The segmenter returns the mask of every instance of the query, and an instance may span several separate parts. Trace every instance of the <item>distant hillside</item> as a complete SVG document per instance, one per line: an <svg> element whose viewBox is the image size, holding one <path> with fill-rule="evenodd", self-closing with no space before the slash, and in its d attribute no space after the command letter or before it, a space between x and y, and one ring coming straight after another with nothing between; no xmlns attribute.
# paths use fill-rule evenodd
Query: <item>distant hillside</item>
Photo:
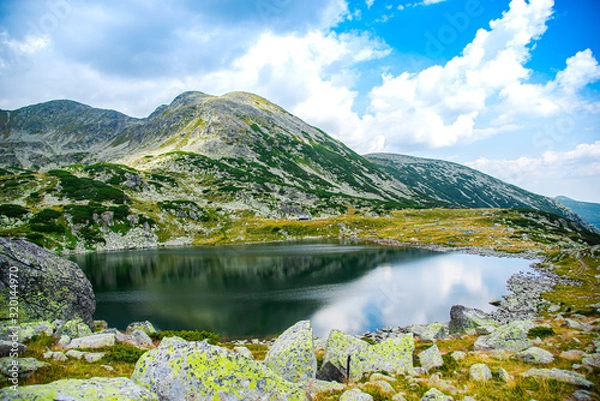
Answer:
<svg viewBox="0 0 600 401"><path fill-rule="evenodd" d="M596 203L585 202L577 201L567 197L560 196L555 198L556 201L571 209L573 211L582 217L586 220L591 224L600 229L600 204Z"/></svg>

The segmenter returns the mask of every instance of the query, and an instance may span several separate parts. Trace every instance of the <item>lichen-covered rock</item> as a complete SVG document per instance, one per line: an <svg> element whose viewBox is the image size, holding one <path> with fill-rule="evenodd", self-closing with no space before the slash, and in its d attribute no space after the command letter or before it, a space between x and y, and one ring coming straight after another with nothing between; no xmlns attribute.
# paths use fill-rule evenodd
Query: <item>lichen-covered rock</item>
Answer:
<svg viewBox="0 0 600 401"><path fill-rule="evenodd" d="M337 330L332 330L327 341L324 362L329 362L349 377L350 381L357 382L366 374L384 371L393 374L401 374L413 371L412 355L414 350L414 338L411 334L389 339L373 345ZM350 357L350 375L347 374L348 357Z"/></svg>
<svg viewBox="0 0 600 401"><path fill-rule="evenodd" d="M559 356L560 358L575 361L580 360L584 357L584 352L580 350L568 350L560 353Z"/></svg>
<svg viewBox="0 0 600 401"><path fill-rule="evenodd" d="M531 347L527 349L517 353L513 357L514 359L523 361L524 362L532 364L539 364L543 365L552 363L554 360L553 354L546 350L536 347Z"/></svg>
<svg viewBox="0 0 600 401"><path fill-rule="evenodd" d="M26 351L28 349L25 345L18 342L12 341L6 341L0 340L0 358L8 356L12 353L16 353L20 354Z"/></svg>
<svg viewBox="0 0 600 401"><path fill-rule="evenodd" d="M73 340L67 345L66 349L82 349L87 348L94 349L112 346L114 346L116 341L115 338L115 334L97 334L90 336L78 338Z"/></svg>
<svg viewBox="0 0 600 401"><path fill-rule="evenodd" d="M471 366L469 370L469 374L471 378L476 381L487 381L493 378L492 373L486 364L479 363Z"/></svg>
<svg viewBox="0 0 600 401"><path fill-rule="evenodd" d="M188 342L175 338L162 340L159 347L146 353L138 360L132 376L133 381L157 394L162 401L197 400L206 400L221 399L231 401L244 400L249 401L268 400L291 401L306 401L305 391L298 386L281 378L262 364L220 347L210 345L205 342Z"/></svg>
<svg viewBox="0 0 600 401"><path fill-rule="evenodd" d="M392 385L388 382L383 380L376 380L374 381L370 381L364 385L366 389L367 388L375 389L377 392L387 394L394 394L395 390Z"/></svg>
<svg viewBox="0 0 600 401"><path fill-rule="evenodd" d="M46 321L38 321L36 322L23 323L15 326L0 323L0 339L10 341L15 337L18 338L18 341L25 342L36 336L43 335L52 336L56 327L53 323Z"/></svg>
<svg viewBox="0 0 600 401"><path fill-rule="evenodd" d="M148 335L156 334L158 332L157 331L153 325L153 324L148 321L143 321L145 322L134 322L128 325L126 329L126 333L131 334L136 330L140 330L147 334Z"/></svg>
<svg viewBox="0 0 600 401"><path fill-rule="evenodd" d="M427 325L420 335L422 341L434 341L448 337L448 329L446 325L439 323L433 323L428 325Z"/></svg>
<svg viewBox="0 0 600 401"><path fill-rule="evenodd" d="M315 377L317 370L317 361L313 346L313 333L311 325L309 321L300 321L281 334L269 350L263 363L271 370L290 382L299 383Z"/></svg>
<svg viewBox="0 0 600 401"><path fill-rule="evenodd" d="M438 367L443 366L443 359L436 344L432 346L418 355L420 366L426 370L429 370Z"/></svg>
<svg viewBox="0 0 600 401"><path fill-rule="evenodd" d="M79 267L74 263L36 245L21 239L12 239L0 237L0 314L4 314L9 310L7 302L10 289L6 283L10 283L10 274L18 271L17 277L19 290L17 295L19 302L19 321L24 322L39 320L52 320L61 319L66 321L79 317L89 326L93 325L92 316L95 310L95 300L91 284Z"/></svg>
<svg viewBox="0 0 600 401"><path fill-rule="evenodd" d="M89 326L80 318L76 318L68 321L63 325L57 329L56 334L58 336L68 335L71 339L76 338L89 336L93 334L93 333Z"/></svg>
<svg viewBox="0 0 600 401"><path fill-rule="evenodd" d="M4 358L0 358L0 373L7 377L14 377L14 372L16 371L19 377L27 377L31 375L39 369L49 366L51 366L47 363L41 362L34 358L15 358L8 357Z"/></svg>
<svg viewBox="0 0 600 401"><path fill-rule="evenodd" d="M334 391L341 391L346 388L345 384L334 382L318 380L319 379L310 379L304 383L303 386L307 394L309 394L312 398L322 393Z"/></svg>
<svg viewBox="0 0 600 401"><path fill-rule="evenodd" d="M497 350L520 351L530 346L530 342L528 338L528 331L535 326L531 321L516 321L510 323L495 330L494 332L487 336L482 336L478 338L474 345L475 350L486 351Z"/></svg>
<svg viewBox="0 0 600 401"><path fill-rule="evenodd" d="M466 353L461 351L454 351L450 356L457 362L462 360L466 358Z"/></svg>
<svg viewBox="0 0 600 401"><path fill-rule="evenodd" d="M498 376L502 381L507 383L512 381L513 379L513 378L505 369L500 367L499 369L498 367Z"/></svg>
<svg viewBox="0 0 600 401"><path fill-rule="evenodd" d="M95 401L99 400L140 401L158 401L157 396L146 389L137 385L130 380L125 378L94 378L86 380L81 380L69 379L57 381L49 384L18 387L17 391L7 388L0 391L0 401L21 401L25 400L48 401L62 400L67 401Z"/></svg>
<svg viewBox="0 0 600 401"><path fill-rule="evenodd" d="M455 305L451 307L449 327L450 334L460 334L473 332L474 333L477 328L490 326L494 327L498 325L494 320L490 318L488 314L478 309L468 308L461 305Z"/></svg>
<svg viewBox="0 0 600 401"><path fill-rule="evenodd" d="M570 371L553 368L554 369L539 369L531 369L521 374L521 376L526 377L531 377L545 379L554 380L579 386L589 388L593 387L593 383L585 378L582 374Z"/></svg>
<svg viewBox="0 0 600 401"><path fill-rule="evenodd" d="M370 382L381 381L381 380L386 381L392 383L397 381L395 378L381 373L375 373L371 375L369 379Z"/></svg>
<svg viewBox="0 0 600 401"><path fill-rule="evenodd" d="M56 361L64 362L68 360L67 356L64 353L60 352L54 352L50 350L48 350L43 354L43 358L46 359L52 359Z"/></svg>
<svg viewBox="0 0 600 401"><path fill-rule="evenodd" d="M143 331L139 329L135 329L132 333L129 337L130 337L127 342L129 344L139 348L153 348L154 346L152 339Z"/></svg>
<svg viewBox="0 0 600 401"><path fill-rule="evenodd" d="M233 351L249 359L253 360L255 359L253 354L252 353L247 347L241 346L237 346L233 348Z"/></svg>
<svg viewBox="0 0 600 401"><path fill-rule="evenodd" d="M354 388L356 389L352 389L345 392L340 396L339 401L373 401L373 397L370 395L363 392L359 389Z"/></svg>
<svg viewBox="0 0 600 401"><path fill-rule="evenodd" d="M431 389L425 393L421 399L421 401L454 401L453 397L449 396L434 388Z"/></svg>
<svg viewBox="0 0 600 401"><path fill-rule="evenodd" d="M591 324L584 322L579 321L572 319L565 319L565 322L569 328L580 330L587 332L588 332L593 330L593 326Z"/></svg>

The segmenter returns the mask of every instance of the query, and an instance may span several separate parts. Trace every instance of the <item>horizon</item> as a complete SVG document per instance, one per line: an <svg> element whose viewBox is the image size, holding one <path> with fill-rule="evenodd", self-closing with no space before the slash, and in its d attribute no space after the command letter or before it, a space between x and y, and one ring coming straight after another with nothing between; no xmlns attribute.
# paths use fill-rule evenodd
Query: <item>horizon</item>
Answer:
<svg viewBox="0 0 600 401"><path fill-rule="evenodd" d="M233 91L251 92L267 99L342 142L360 154L386 152L445 160L462 164L528 190L551 197L564 196L580 201L600 203L600 67L598 63L600 5L591 0L568 1L564 0L499 0L485 3L474 0L427 0L419 2L371 0L361 1L332 0L301 5L290 0L250 2L233 0L195 5L184 3L162 5L155 1L142 4L111 2L92 5L79 0L51 0L38 8L36 2L11 0L0 4L0 108L11 110L51 100L73 100L93 107L111 109L136 118L146 117L162 104L167 104L184 91L200 91L218 96Z"/></svg>

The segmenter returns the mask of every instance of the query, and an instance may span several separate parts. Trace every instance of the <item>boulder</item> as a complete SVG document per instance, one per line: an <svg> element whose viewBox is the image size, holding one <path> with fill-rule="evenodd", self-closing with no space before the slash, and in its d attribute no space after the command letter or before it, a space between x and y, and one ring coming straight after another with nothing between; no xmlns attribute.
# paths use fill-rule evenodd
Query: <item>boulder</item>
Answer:
<svg viewBox="0 0 600 401"><path fill-rule="evenodd" d="M78 338L73 340L67 345L66 349L82 349L87 348L94 349L106 347L114 346L116 341L115 338L115 334L97 334L90 336Z"/></svg>
<svg viewBox="0 0 600 401"><path fill-rule="evenodd" d="M498 376L502 381L507 383L512 381L513 379L513 377L503 368L498 368Z"/></svg>
<svg viewBox="0 0 600 401"><path fill-rule="evenodd" d="M525 377L529 377L553 380L557 381L571 384L583 387L589 388L593 387L593 383L585 378L582 374L570 371L553 368L554 369L531 369L527 371L522 373L521 376Z"/></svg>
<svg viewBox="0 0 600 401"><path fill-rule="evenodd" d="M376 380L374 381L370 381L364 385L366 389L367 388L375 389L377 392L385 394L395 394L395 390L392 385L388 382L383 380Z"/></svg>
<svg viewBox="0 0 600 401"><path fill-rule="evenodd" d="M316 375L316 379L324 381L331 382L345 383L347 380L346 372L345 369L338 368L329 361L326 361L319 370Z"/></svg>
<svg viewBox="0 0 600 401"><path fill-rule="evenodd" d="M498 325L494 320L490 318L488 314L478 309L468 308L461 305L455 305L451 307L449 327L450 334L474 333L477 328L490 326L494 327Z"/></svg>
<svg viewBox="0 0 600 401"><path fill-rule="evenodd" d="M546 350L536 347L531 347L527 349L517 353L513 357L514 359L519 360L531 364L539 364L544 365L552 363L554 360L553 354Z"/></svg>
<svg viewBox="0 0 600 401"><path fill-rule="evenodd" d="M93 334L93 333L89 326L80 318L75 318L77 319L70 320L56 330L56 336L68 335L71 339L76 338L89 336Z"/></svg>
<svg viewBox="0 0 600 401"><path fill-rule="evenodd" d="M492 372L486 364L479 363L471 366L469 370L469 374L472 380L483 382L492 379Z"/></svg>
<svg viewBox="0 0 600 401"><path fill-rule="evenodd" d="M36 336L43 335L52 336L56 327L53 323L46 321L38 321L36 322L30 322L17 325L0 324L0 339L7 341L11 341L16 338L20 341L25 342Z"/></svg>
<svg viewBox="0 0 600 401"><path fill-rule="evenodd" d="M69 379L57 381L49 384L18 387L17 390L7 389L0 390L0 400L5 401L30 400L42 401L67 400L87 401L106 400L133 401L158 401L157 396L146 389L137 385L130 380L125 378L93 378L86 380L81 380Z"/></svg>
<svg viewBox="0 0 600 401"><path fill-rule="evenodd" d="M131 334L129 344L139 348L153 348L154 346L152 339L143 331L139 329L135 329Z"/></svg>
<svg viewBox="0 0 600 401"><path fill-rule="evenodd" d="M584 354L584 352L580 350L568 350L560 353L559 356L560 358L575 361L579 361L583 358Z"/></svg>
<svg viewBox="0 0 600 401"><path fill-rule="evenodd" d="M453 353L452 351L451 357L457 362L462 360L466 358L467 354L465 352L461 351L454 351Z"/></svg>
<svg viewBox="0 0 600 401"><path fill-rule="evenodd" d="M253 354L252 353L247 347L241 346L237 346L233 348L233 351L249 359L253 360L255 359Z"/></svg>
<svg viewBox="0 0 600 401"><path fill-rule="evenodd" d="M317 361L313 346L313 333L311 325L309 321L300 321L281 334L269 350L264 361L264 365L283 378L294 383L299 383L315 377L317 370Z"/></svg>
<svg viewBox="0 0 600 401"><path fill-rule="evenodd" d="M332 330L327 341L324 359L324 363L329 362L346 375L353 382L360 381L365 374L384 371L393 374L401 374L413 371L412 355L414 350L414 337L410 334L388 339L373 345L337 330ZM350 374L347 373L348 364L350 368Z"/></svg>
<svg viewBox="0 0 600 401"><path fill-rule="evenodd" d="M418 356L421 367L427 371L434 368L443 366L443 359L436 344L432 346L418 355Z"/></svg>
<svg viewBox="0 0 600 401"><path fill-rule="evenodd" d="M304 384L304 388L306 393L313 397L319 396L319 394L336 391L343 391L346 387L345 385L340 383L334 382L324 381L316 379L308 379Z"/></svg>
<svg viewBox="0 0 600 401"><path fill-rule="evenodd" d="M49 366L51 366L47 363L41 362L34 358L15 358L8 357L4 358L0 358L0 373L7 377L14 377L14 366L16 366L16 370L19 377L28 377L30 376L39 369Z"/></svg>
<svg viewBox="0 0 600 401"><path fill-rule="evenodd" d="M359 389L354 389L348 390L341 395L339 399L339 401L373 401L373 397L370 395L363 392Z"/></svg>
<svg viewBox="0 0 600 401"><path fill-rule="evenodd" d="M157 331L153 325L149 321L145 321L143 322L136 322L132 323L127 326L126 331L127 334L131 334L136 330L140 330L142 331L149 336L157 333Z"/></svg>
<svg viewBox="0 0 600 401"><path fill-rule="evenodd" d="M64 353L60 352L54 352L50 350L48 350L43 354L43 358L46 359L52 359L56 361L63 362L67 361L68 359L66 355Z"/></svg>
<svg viewBox="0 0 600 401"><path fill-rule="evenodd" d="M66 321L80 317L89 327L93 327L93 321L92 316L95 310L95 300L91 284L79 267L74 263L36 245L21 239L12 239L0 237L0 310L2 314L9 312L8 303L10 296L10 288L5 284L10 282L10 274L17 272L18 283L19 321L26 322L40 320L47 320L52 321L59 319Z"/></svg>
<svg viewBox="0 0 600 401"><path fill-rule="evenodd" d="M161 342L160 346L146 353L138 360L132 376L133 381L157 394L161 401L176 401L188 399L208 400L219 399L231 401L240 400L255 401L269 399L285 401L306 401L306 396L304 390L277 375L262 364L220 347L210 345L205 342L187 342L177 338L166 338Z"/></svg>
<svg viewBox="0 0 600 401"><path fill-rule="evenodd" d="M448 329L446 325L439 323L433 323L428 325L427 325L425 329L421 332L420 336L421 340L426 341L434 341L448 337Z"/></svg>
<svg viewBox="0 0 600 401"><path fill-rule="evenodd" d="M434 388L433 388L428 391L422 396L421 401L454 401L453 397L449 396Z"/></svg>
<svg viewBox="0 0 600 401"><path fill-rule="evenodd" d="M27 351L27 347L24 345L20 343L12 341L6 341L0 340L0 358L8 356L12 353L16 353L20 354L26 351Z"/></svg>
<svg viewBox="0 0 600 401"><path fill-rule="evenodd" d="M531 321L516 321L500 327L488 336L482 336L478 338L474 345L475 350L484 351L500 350L515 351L520 351L530 346L530 342L528 338L528 331L535 326Z"/></svg>
<svg viewBox="0 0 600 401"><path fill-rule="evenodd" d="M565 322L568 327L574 329L583 331L588 332L593 330L593 326L592 325L585 322L581 322L576 320L570 319L565 319Z"/></svg>

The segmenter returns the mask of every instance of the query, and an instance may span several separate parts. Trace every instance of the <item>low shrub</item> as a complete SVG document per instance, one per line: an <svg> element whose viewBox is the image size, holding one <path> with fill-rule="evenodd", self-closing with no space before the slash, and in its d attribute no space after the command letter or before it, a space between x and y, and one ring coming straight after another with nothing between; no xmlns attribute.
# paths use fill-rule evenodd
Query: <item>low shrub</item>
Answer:
<svg viewBox="0 0 600 401"><path fill-rule="evenodd" d="M162 330L150 336L154 340L161 340L166 337L171 337L176 336L181 338L187 341L202 341L207 340L208 343L213 345L217 344L220 340L220 335L212 332L207 331L189 330L182 330L178 331L174 330Z"/></svg>

